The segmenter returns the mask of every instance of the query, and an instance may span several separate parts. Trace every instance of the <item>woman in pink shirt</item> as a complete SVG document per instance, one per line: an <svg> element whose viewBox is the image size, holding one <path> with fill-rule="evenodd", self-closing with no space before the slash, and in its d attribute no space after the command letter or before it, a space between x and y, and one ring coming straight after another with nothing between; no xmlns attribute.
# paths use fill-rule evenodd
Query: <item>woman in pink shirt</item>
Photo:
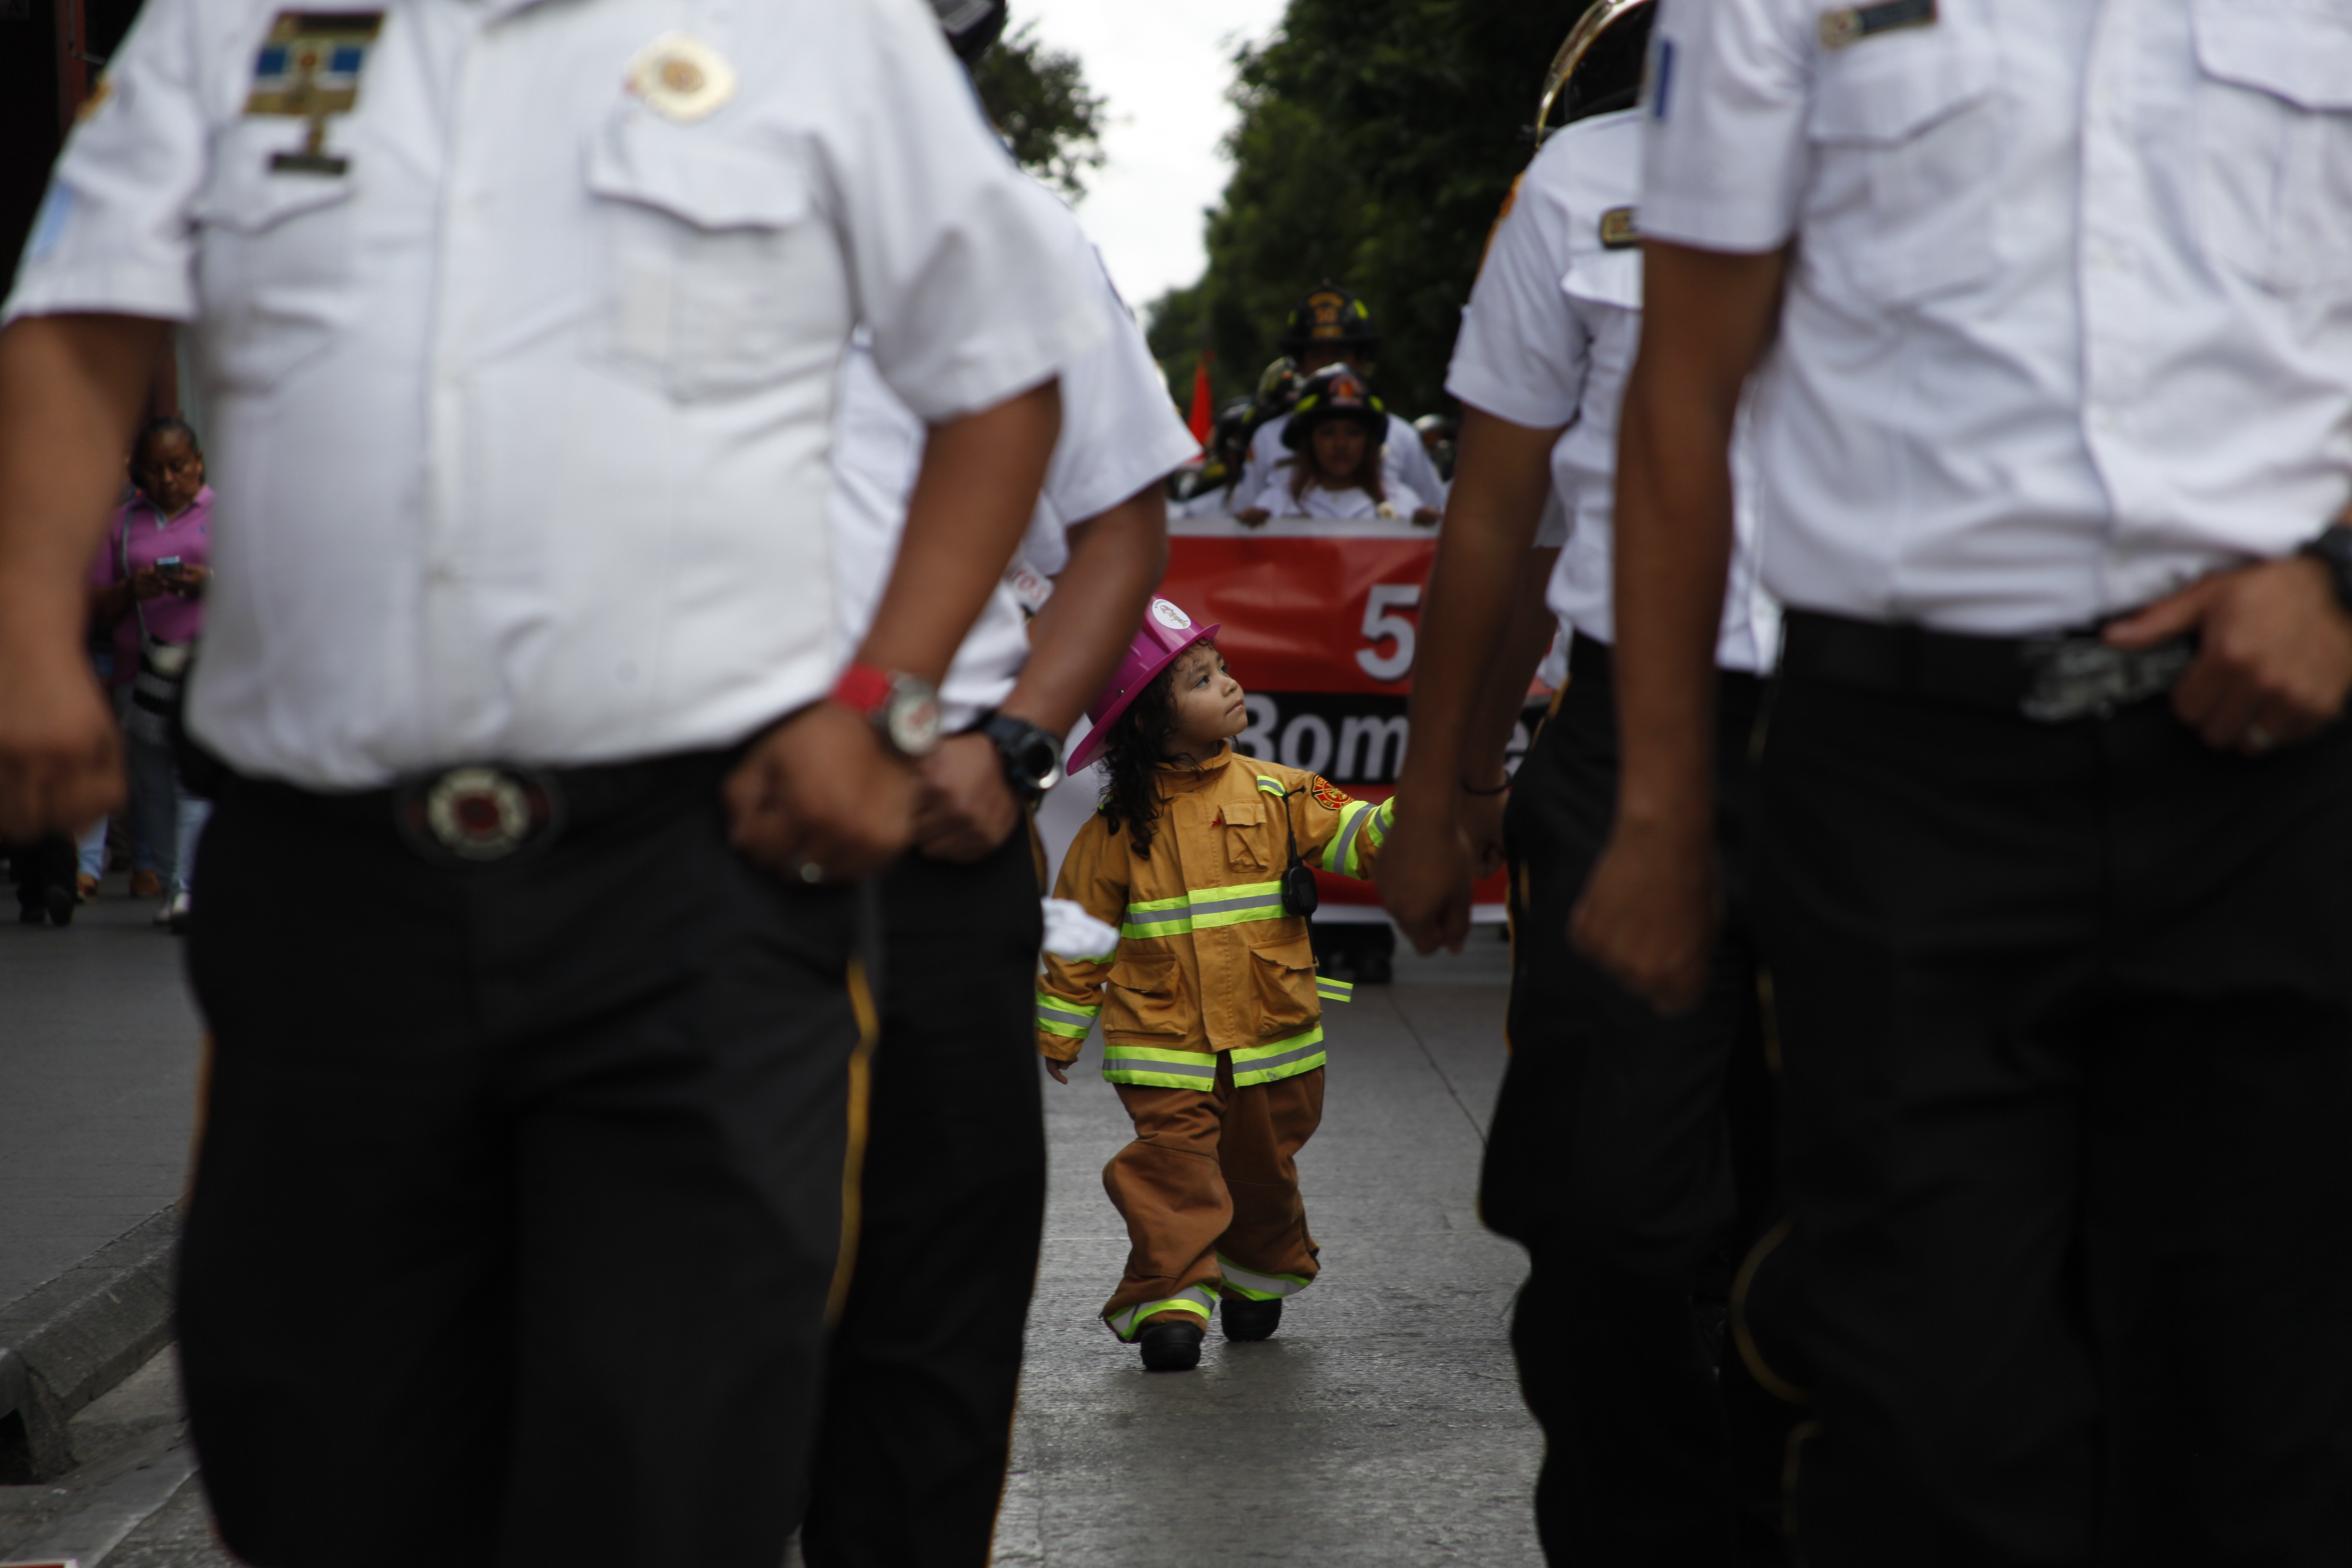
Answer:
<svg viewBox="0 0 2352 1568"><path fill-rule="evenodd" d="M170 703L202 627L203 598L209 578L209 521L214 494L205 484L203 455L194 429L177 418L159 418L143 426L134 443L129 471L137 491L117 512L91 578L94 619L115 629L114 682L126 734L134 837L145 847L166 898L156 921L184 931L189 909L194 855L210 804L187 794L173 766L166 721Z"/></svg>

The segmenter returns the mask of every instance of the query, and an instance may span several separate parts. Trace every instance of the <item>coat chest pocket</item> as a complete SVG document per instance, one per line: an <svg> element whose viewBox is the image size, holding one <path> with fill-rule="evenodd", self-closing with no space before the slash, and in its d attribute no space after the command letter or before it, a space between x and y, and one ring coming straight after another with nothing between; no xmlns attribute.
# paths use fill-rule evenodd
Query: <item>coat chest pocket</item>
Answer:
<svg viewBox="0 0 2352 1568"><path fill-rule="evenodd" d="M1884 305L1906 305L1985 279L1996 262L1992 212L2003 148L1996 58L1990 42L1970 31L1961 7L1945 0L1943 19L1933 26L1893 32L1822 52L1807 129L1817 163L1813 195L1804 216L1806 260L1832 272L1836 291Z"/></svg>
<svg viewBox="0 0 2352 1568"><path fill-rule="evenodd" d="M1176 959L1171 957L1122 958L1106 976L1101 1023L1107 1035L1181 1037L1186 1032L1182 1004L1182 983Z"/></svg>
<svg viewBox="0 0 2352 1568"><path fill-rule="evenodd" d="M829 370L852 326L845 269L829 225L820 219L799 151L787 144L728 138L707 127L675 125L633 107L607 124L589 151L585 183L596 199L605 251L604 303L595 352L688 400L754 389L804 370Z"/></svg>
<svg viewBox="0 0 2352 1568"><path fill-rule="evenodd" d="M1256 801L1229 804L1221 808L1219 835L1223 841L1224 866L1230 871L1265 872L1272 867L1266 809Z"/></svg>
<svg viewBox="0 0 2352 1568"><path fill-rule="evenodd" d="M2352 288L2352 8L2291 0L2198 0L2192 14L2200 84L2197 101L2198 204L2202 241L2209 257L2268 289L2283 294L2331 293Z"/></svg>
<svg viewBox="0 0 2352 1568"><path fill-rule="evenodd" d="M246 394L266 391L323 352L358 312L353 289L355 185L363 159L353 159L353 171L339 176L274 170L272 156L299 147L307 130L300 121L254 118L239 121L222 132L214 146L211 176L192 211L197 229L197 275L204 322L197 338L200 360L215 384Z"/></svg>

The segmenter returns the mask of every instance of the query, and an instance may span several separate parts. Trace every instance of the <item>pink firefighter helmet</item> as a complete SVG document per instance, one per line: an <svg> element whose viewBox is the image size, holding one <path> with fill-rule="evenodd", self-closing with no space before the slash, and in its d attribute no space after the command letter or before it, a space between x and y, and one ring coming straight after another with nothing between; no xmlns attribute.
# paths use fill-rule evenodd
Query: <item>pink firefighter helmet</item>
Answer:
<svg viewBox="0 0 2352 1568"><path fill-rule="evenodd" d="M1090 764L1100 752L1116 721L1164 669L1191 647L1214 639L1222 625L1198 626L1181 608L1166 599L1155 595L1116 674L1087 709L1092 727L1066 761L1066 772L1074 773Z"/></svg>

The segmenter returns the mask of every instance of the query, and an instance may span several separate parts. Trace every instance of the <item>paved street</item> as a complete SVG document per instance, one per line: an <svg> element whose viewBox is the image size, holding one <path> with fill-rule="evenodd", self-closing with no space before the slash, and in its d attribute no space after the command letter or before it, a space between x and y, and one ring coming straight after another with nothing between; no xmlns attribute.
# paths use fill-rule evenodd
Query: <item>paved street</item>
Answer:
<svg viewBox="0 0 2352 1568"><path fill-rule="evenodd" d="M1052 1202L997 1563L1012 1566L1152 1564L1177 1553L1220 1562L1318 1565L1455 1563L1505 1567L1538 1563L1526 1506L1540 1442L1516 1394L1504 1329L1520 1255L1478 1227L1473 1199L1481 1134L1500 1071L1506 949L1489 931L1459 958L1400 960L1397 985L1368 988L1328 1019L1332 1063L1324 1128L1301 1158L1302 1180L1325 1270L1268 1344L1228 1347L1213 1331L1198 1373L1148 1376L1094 1318L1119 1269L1126 1242L1099 1184L1099 1167L1130 1133L1116 1098L1097 1076L1097 1041L1067 1088L1045 1083L1053 1147ZM197 1027L179 975L180 944L146 929L150 906L110 900L62 931L0 927L0 984L9 1023L0 1037L0 1310L171 1205L179 1190L190 1123ZM82 1467L50 1485L0 1486L0 1560L80 1540L83 1568L226 1568L192 1483L167 1352L74 1421L73 1448Z"/></svg>

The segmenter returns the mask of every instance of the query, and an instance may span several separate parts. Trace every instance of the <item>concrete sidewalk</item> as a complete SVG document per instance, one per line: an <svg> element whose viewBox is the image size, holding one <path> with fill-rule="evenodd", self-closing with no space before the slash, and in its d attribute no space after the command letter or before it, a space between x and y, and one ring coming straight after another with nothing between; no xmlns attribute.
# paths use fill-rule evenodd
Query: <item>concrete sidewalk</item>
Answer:
<svg viewBox="0 0 2352 1568"><path fill-rule="evenodd" d="M1300 1157L1302 1185L1324 1268L1315 1286L1289 1302L1278 1337L1263 1344L1227 1346L1213 1325L1198 1372L1147 1375L1096 1318L1121 1269L1128 1243L1097 1173L1132 1132L1115 1095L1098 1078L1098 1037L1067 1087L1046 1084L1053 1164L1047 1240L1032 1316L1013 1469L999 1529L997 1563L1052 1567L1191 1561L1317 1565L1462 1563L1495 1568L1539 1563L1529 1502L1543 1441L1519 1399L1507 1342L1507 1316L1525 1256L1479 1226L1474 1203L1484 1132L1502 1069L1507 950L1487 931L1462 956L1423 961L1401 952L1394 987L1359 987L1354 1004L1328 1011L1328 1086L1323 1127Z"/></svg>

